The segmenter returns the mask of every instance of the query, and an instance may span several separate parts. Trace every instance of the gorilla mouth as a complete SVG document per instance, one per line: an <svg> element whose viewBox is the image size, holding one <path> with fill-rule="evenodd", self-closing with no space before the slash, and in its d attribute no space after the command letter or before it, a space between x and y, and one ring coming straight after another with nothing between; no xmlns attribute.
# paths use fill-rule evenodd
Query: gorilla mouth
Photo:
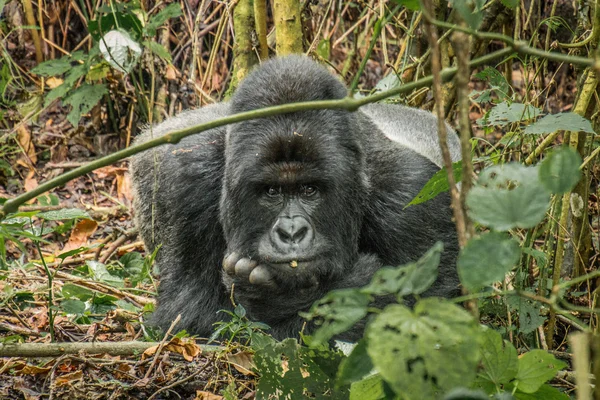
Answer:
<svg viewBox="0 0 600 400"><path fill-rule="evenodd" d="M310 263L314 262L314 259L292 259L288 260L273 260L267 263L277 267L285 266L293 268L296 268L302 265L310 264Z"/></svg>

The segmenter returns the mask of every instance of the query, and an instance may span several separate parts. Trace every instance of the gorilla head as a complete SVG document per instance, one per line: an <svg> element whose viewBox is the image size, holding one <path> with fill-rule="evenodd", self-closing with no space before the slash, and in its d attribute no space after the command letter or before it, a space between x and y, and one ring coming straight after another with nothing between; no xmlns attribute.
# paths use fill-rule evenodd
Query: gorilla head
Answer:
<svg viewBox="0 0 600 400"><path fill-rule="evenodd" d="M225 177L221 200L221 220L228 245L228 254L236 254L226 264L226 269L234 273L235 267L232 263L242 260L237 270L244 270L242 275L252 269L249 277L252 285L274 280L278 286L289 288L314 285L325 277L334 278L342 273L341 266L355 258L358 250L358 239L367 185L364 153L357 137L351 134L357 123L352 113L338 110L319 110L293 113L239 123L231 126L227 132L225 158ZM248 77L238 89L231 102L231 112L235 113L293 102L344 98L347 92L342 83L324 69L315 69L314 63L303 57L296 57L295 63L278 59L267 63Z"/></svg>

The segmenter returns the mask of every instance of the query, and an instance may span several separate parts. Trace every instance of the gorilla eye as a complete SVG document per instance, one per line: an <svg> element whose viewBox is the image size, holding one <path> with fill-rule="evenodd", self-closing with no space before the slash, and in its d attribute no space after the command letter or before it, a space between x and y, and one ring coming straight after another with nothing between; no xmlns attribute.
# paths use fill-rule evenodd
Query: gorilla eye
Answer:
<svg viewBox="0 0 600 400"><path fill-rule="evenodd" d="M274 197L278 196L281 192L281 187L275 186L268 186L266 190L266 194L270 197Z"/></svg>
<svg viewBox="0 0 600 400"><path fill-rule="evenodd" d="M316 186L310 185L306 185L302 187L301 193L303 196L310 197L316 194L318 190Z"/></svg>

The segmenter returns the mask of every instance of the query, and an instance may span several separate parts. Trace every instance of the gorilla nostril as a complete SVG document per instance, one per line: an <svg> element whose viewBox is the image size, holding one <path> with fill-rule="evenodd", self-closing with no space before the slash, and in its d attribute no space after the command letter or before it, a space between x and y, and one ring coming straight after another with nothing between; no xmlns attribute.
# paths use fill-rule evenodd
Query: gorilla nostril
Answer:
<svg viewBox="0 0 600 400"><path fill-rule="evenodd" d="M298 243L302 241L306 236L308 232L308 227L304 226L301 226L294 234L293 232L292 240L294 243Z"/></svg>

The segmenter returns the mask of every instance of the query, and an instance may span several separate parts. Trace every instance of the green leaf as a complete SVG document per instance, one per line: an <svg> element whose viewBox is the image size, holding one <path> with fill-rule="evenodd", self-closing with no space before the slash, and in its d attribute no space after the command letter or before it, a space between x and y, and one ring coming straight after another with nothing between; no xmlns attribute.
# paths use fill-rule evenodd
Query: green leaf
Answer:
<svg viewBox="0 0 600 400"><path fill-rule="evenodd" d="M526 393L534 393L546 382L554 377L558 371L566 367L567 364L562 361L557 359L552 355L543 350L533 350L519 357L518 373L516 377L515 384L519 391Z"/></svg>
<svg viewBox="0 0 600 400"><path fill-rule="evenodd" d="M88 71L88 67L85 65L78 65L70 69L65 78L63 83L59 86L51 90L45 97L44 106L47 107L51 104L51 102L57 99L62 99L75 85Z"/></svg>
<svg viewBox="0 0 600 400"><path fill-rule="evenodd" d="M376 369L395 392L404 398L426 400L439 398L441 394L455 387L468 387L475 377L479 356L478 346L474 345L478 338L479 331L477 322L464 309L445 300L434 298L427 298L417 303L413 311L404 305L395 304L389 305L369 323L366 331L367 351Z"/></svg>
<svg viewBox="0 0 600 400"><path fill-rule="evenodd" d="M257 386L256 399L270 399L274 393L280 399L322 398L324 393L328 393L334 399L348 398L348 394L345 388L336 389L332 378L339 365L342 357L341 353L332 351L324 348L318 349L301 347L294 338L289 338L282 341L269 344L255 353L254 360L257 368L261 373L261 377ZM287 368L284 372L283 360L287 361Z"/></svg>
<svg viewBox="0 0 600 400"><path fill-rule="evenodd" d="M71 61L71 57L65 56L59 59L50 60L43 62L30 70L35 74L43 76L54 76L61 75L68 71L72 68Z"/></svg>
<svg viewBox="0 0 600 400"><path fill-rule="evenodd" d="M49 221L69 220L80 219L91 219L88 213L80 209L74 208L65 208L65 209L49 211L38 213L37 216L42 219Z"/></svg>
<svg viewBox="0 0 600 400"><path fill-rule="evenodd" d="M164 8L155 15L151 17L145 29L148 36L154 36L156 33L156 29L162 25L169 19L178 17L182 14L181 7L179 3L175 2L175 3L170 4Z"/></svg>
<svg viewBox="0 0 600 400"><path fill-rule="evenodd" d="M533 393L524 393L518 390L514 393L514 397L518 400L570 400L571 398L565 393L561 392L557 389L547 384L543 384L537 391Z"/></svg>
<svg viewBox="0 0 600 400"><path fill-rule="evenodd" d="M397 4L405 6L408 9L412 11L419 11L421 10L421 6L419 0L392 0Z"/></svg>
<svg viewBox="0 0 600 400"><path fill-rule="evenodd" d="M99 43L99 50L105 60L115 69L123 73L129 73L137 63L138 60L142 53L142 50L140 46L136 41L132 39L128 32L121 29L117 29L107 32L102 38Z"/></svg>
<svg viewBox="0 0 600 400"><path fill-rule="evenodd" d="M337 381L338 385L346 385L360 380L370 373L373 369L373 365L367 351L366 343L364 339L361 339L356 345L350 355L341 362L337 375Z"/></svg>
<svg viewBox="0 0 600 400"><path fill-rule="evenodd" d="M499 72L496 68L490 67L486 67L485 69L475 75L475 78L479 79L488 83L491 89L484 90L479 92L475 91L473 93L478 95L476 101L479 103L488 102L492 101L492 94L495 94L501 100L506 100L511 94L512 90L504 75Z"/></svg>
<svg viewBox="0 0 600 400"><path fill-rule="evenodd" d="M480 174L479 186L474 188L468 193L466 202L469 209L469 214L475 221L499 231L505 231L515 228L530 228L536 225L544 218L550 203L550 194L540 182L538 176L538 169L534 167L526 167L516 163L512 163L488 168Z"/></svg>
<svg viewBox="0 0 600 400"><path fill-rule="evenodd" d="M141 38L143 29L140 19L132 12L118 12L110 12L107 14L101 16L95 20L90 20L88 23L88 30L94 40L97 42L101 41L102 36L111 31L111 30L120 29L137 39Z"/></svg>
<svg viewBox="0 0 600 400"><path fill-rule="evenodd" d="M437 171L416 196L404 208L414 205L423 203L432 199L439 195L440 193L447 192L449 189L447 174L445 167L438 171ZM454 162L452 166L454 178L456 182L460 182L462 178L462 161Z"/></svg>
<svg viewBox="0 0 600 400"><path fill-rule="evenodd" d="M534 331L545 322L546 318L545 316L541 315L541 307L539 303L524 298L520 296L507 296L506 300L511 310L516 310L519 317L519 332L526 334Z"/></svg>
<svg viewBox="0 0 600 400"><path fill-rule="evenodd" d="M483 339L481 347L483 369L480 374L480 377L491 382L499 388L504 384L508 383L516 376L518 369L518 358L516 348L509 342L505 341L499 333L491 329L486 329L483 334Z"/></svg>
<svg viewBox="0 0 600 400"><path fill-rule="evenodd" d="M124 287L123 279L117 276L111 275L108 271L105 265L99 262L90 260L85 263L91 276L95 280L107 283L115 287Z"/></svg>
<svg viewBox="0 0 600 400"><path fill-rule="evenodd" d="M321 39L318 44L316 50L316 52L319 56L320 57L325 60L329 60L331 51L331 43L329 39Z"/></svg>
<svg viewBox="0 0 600 400"><path fill-rule="evenodd" d="M540 180L549 191L556 194L561 194L569 192L579 181L581 177L581 172L579 168L582 162L581 157L575 149L567 146L564 146L553 152L541 163L539 174Z"/></svg>
<svg viewBox="0 0 600 400"><path fill-rule="evenodd" d="M572 131L576 132L581 131L589 133L595 133L589 120L573 112L569 112L565 113L552 114L544 116L534 123L526 127L524 134L548 134L559 130Z"/></svg>
<svg viewBox="0 0 600 400"><path fill-rule="evenodd" d="M344 332L353 326L367 315L367 308L371 298L367 293L361 293L359 289L340 289L329 292L326 296L314 303L309 312L300 314L309 320L316 320L316 324L321 326L314 332L312 339L315 345L320 345L326 342L334 336Z"/></svg>
<svg viewBox="0 0 600 400"><path fill-rule="evenodd" d="M143 46L147 48L153 53L162 59L170 63L172 59L170 54L164 46L154 41L147 40L142 42Z"/></svg>
<svg viewBox="0 0 600 400"><path fill-rule="evenodd" d="M86 308L86 307L85 303L80 300L68 299L70 300L65 300L60 303L60 308L67 314L75 314L79 315L84 313Z"/></svg>
<svg viewBox="0 0 600 400"><path fill-rule="evenodd" d="M533 119L541 114L541 110L533 106L519 103L508 103L507 101L500 103L491 109L484 118L477 120L477 123L481 126L504 126L508 124L528 120Z"/></svg>
<svg viewBox="0 0 600 400"><path fill-rule="evenodd" d="M471 291L477 291L482 287L504 279L505 275L513 268L518 261L520 256L520 248L519 243L505 234L497 232L487 232L478 237L471 239L461 251L458 258L457 265L458 273L462 284Z"/></svg>
<svg viewBox="0 0 600 400"><path fill-rule="evenodd" d="M376 374L357 382L355 382L351 385L350 394L350 400L378 400L389 399L385 392L383 379L380 374Z"/></svg>
<svg viewBox="0 0 600 400"><path fill-rule="evenodd" d="M374 275L371 281L361 292L373 295L382 296L392 294L396 294L401 297L412 294L419 295L426 291L437 279L440 257L443 250L443 244L438 242L416 262L397 267L385 267L378 270Z"/></svg>
<svg viewBox="0 0 600 400"><path fill-rule="evenodd" d="M83 287L68 283L63 285L61 290L62 296L67 299L71 299L73 298L78 299L84 302L92 298L95 292L89 289Z"/></svg>
<svg viewBox="0 0 600 400"><path fill-rule="evenodd" d="M104 95L108 93L108 90L104 84L92 85L84 84L75 90L67 97L63 101L64 104L72 106L72 110L68 113L67 119L75 128L78 124L82 114L86 114L101 100Z"/></svg>

